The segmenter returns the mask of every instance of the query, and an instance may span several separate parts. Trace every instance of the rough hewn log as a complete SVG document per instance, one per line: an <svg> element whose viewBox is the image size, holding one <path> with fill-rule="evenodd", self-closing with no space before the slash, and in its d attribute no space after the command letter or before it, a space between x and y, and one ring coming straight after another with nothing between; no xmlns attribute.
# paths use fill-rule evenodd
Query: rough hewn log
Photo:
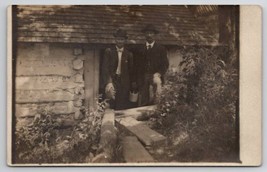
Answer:
<svg viewBox="0 0 267 172"><path fill-rule="evenodd" d="M18 48L18 53L16 71L16 76L38 76L43 75L41 76L54 75L71 76L75 73L72 68L73 66L72 62L74 58L69 52L70 51L64 51L64 49L59 49L55 50L50 48L49 44L44 43L40 44L34 44L34 46L27 46Z"/></svg>
<svg viewBox="0 0 267 172"><path fill-rule="evenodd" d="M38 109L43 109L47 107L48 107L50 111L54 114L70 114L75 112L79 109L74 107L74 102L72 101L68 101L70 102L57 102L53 103L35 104L16 104L16 116L19 117L34 117L37 113L38 115Z"/></svg>
<svg viewBox="0 0 267 172"><path fill-rule="evenodd" d="M97 163L95 162L101 163L105 163L112 162L113 160L114 152L117 142L117 132L115 126L115 118L114 111L109 109L108 108L105 112L105 113L102 120L100 142L100 147L98 151L98 152L102 152L99 155L94 158L92 162ZM98 157L100 158L95 158Z"/></svg>
<svg viewBox="0 0 267 172"><path fill-rule="evenodd" d="M63 90L37 90L39 91L31 90L16 90L16 103L47 103L52 102L67 101L71 101L75 99L75 94L73 94L67 91Z"/></svg>
<svg viewBox="0 0 267 172"><path fill-rule="evenodd" d="M55 90L60 88L61 89L71 89L77 87L84 87L83 78L80 77L80 74L76 74L74 78L62 76L26 76L16 77L16 89L19 90ZM77 82L79 83L74 83Z"/></svg>

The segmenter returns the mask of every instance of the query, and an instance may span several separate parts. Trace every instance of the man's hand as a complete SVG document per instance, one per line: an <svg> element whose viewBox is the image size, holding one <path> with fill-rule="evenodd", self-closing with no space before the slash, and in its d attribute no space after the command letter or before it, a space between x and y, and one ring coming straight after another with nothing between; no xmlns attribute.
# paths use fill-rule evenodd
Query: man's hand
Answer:
<svg viewBox="0 0 267 172"><path fill-rule="evenodd" d="M116 93L113 83L108 83L110 84L107 84L105 88L105 92L108 98L115 99L115 93Z"/></svg>
<svg viewBox="0 0 267 172"><path fill-rule="evenodd" d="M161 85L162 84L161 77L160 79L161 75L159 73L155 73L153 76L153 83L156 85Z"/></svg>

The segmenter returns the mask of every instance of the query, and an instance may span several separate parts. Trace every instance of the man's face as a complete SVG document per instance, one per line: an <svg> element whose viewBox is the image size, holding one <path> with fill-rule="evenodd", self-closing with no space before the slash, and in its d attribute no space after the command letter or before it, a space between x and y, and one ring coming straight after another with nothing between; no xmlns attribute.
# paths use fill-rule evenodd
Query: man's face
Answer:
<svg viewBox="0 0 267 172"><path fill-rule="evenodd" d="M155 39L155 33L152 31L146 31L145 34L146 40L148 43L152 43Z"/></svg>
<svg viewBox="0 0 267 172"><path fill-rule="evenodd" d="M116 46L119 48L125 47L124 46L124 45L126 42L126 38L122 37L115 37Z"/></svg>

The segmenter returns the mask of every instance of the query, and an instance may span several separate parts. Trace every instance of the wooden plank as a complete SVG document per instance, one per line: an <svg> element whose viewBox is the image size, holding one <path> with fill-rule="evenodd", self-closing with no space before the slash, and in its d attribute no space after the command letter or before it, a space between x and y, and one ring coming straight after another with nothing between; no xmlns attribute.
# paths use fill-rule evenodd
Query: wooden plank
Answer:
<svg viewBox="0 0 267 172"><path fill-rule="evenodd" d="M95 75L94 64L94 50L87 50L85 51L86 55L85 61L84 64L84 73L85 91L85 105L87 108L92 107L93 107L94 97L94 79Z"/></svg>
<svg viewBox="0 0 267 172"><path fill-rule="evenodd" d="M149 116L149 112L154 111L156 109L156 105L152 105L150 106L146 106L134 108L123 110L119 110L115 111L116 118L120 118L131 117L137 119L139 119L143 117L144 116Z"/></svg>
<svg viewBox="0 0 267 172"><path fill-rule="evenodd" d="M122 118L116 119L117 122L128 130L136 136L144 145L149 146L154 146L163 143L166 139L166 137L162 135L151 129L147 126L142 123L138 122L138 121L131 117L125 117L127 118Z"/></svg>
<svg viewBox="0 0 267 172"><path fill-rule="evenodd" d="M123 152L124 160L127 162L154 162L154 160L152 156L151 156L137 139L137 138L133 136L129 136L124 138L123 138L122 142Z"/></svg>
<svg viewBox="0 0 267 172"><path fill-rule="evenodd" d="M69 92L64 90L16 90L16 103L47 103L52 102L67 101L71 101L75 99L75 94Z"/></svg>
<svg viewBox="0 0 267 172"><path fill-rule="evenodd" d="M113 110L111 109L107 109L106 108L105 113L103 117L101 126L105 127L106 126L115 126L115 115Z"/></svg>
<svg viewBox="0 0 267 172"><path fill-rule="evenodd" d="M100 50L98 49L94 49L94 89L93 96L95 101L93 102L93 106L96 107L97 105L98 98L99 94L99 86L100 74L100 70L99 72L100 68L99 69L100 65L99 61L100 57Z"/></svg>
<svg viewBox="0 0 267 172"><path fill-rule="evenodd" d="M95 156L100 158L95 158L94 157L93 162L98 162L105 163L112 162L117 141L117 133L115 127L115 115L113 110L109 109L108 108L105 112L105 113L102 120L100 138L100 146L99 151L101 156Z"/></svg>
<svg viewBox="0 0 267 172"><path fill-rule="evenodd" d="M20 76L22 77L16 77L16 89L23 90L42 90L47 89L51 90L56 89L69 89L77 87L84 87L84 83L75 83L74 80L75 82L74 78L62 76L36 76L26 77Z"/></svg>
<svg viewBox="0 0 267 172"><path fill-rule="evenodd" d="M50 111L55 114L68 114L73 113L79 109L77 108L75 108L74 105L73 101L68 101L70 102L58 102L52 103L34 104L16 104L16 116L19 117L32 117L36 115L37 114L39 109L41 109L48 108L49 110Z"/></svg>

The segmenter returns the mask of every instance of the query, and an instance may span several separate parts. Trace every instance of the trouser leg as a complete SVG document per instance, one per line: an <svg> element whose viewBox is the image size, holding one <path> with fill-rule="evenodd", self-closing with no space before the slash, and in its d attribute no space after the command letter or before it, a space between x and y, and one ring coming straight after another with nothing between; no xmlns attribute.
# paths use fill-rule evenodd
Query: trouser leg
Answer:
<svg viewBox="0 0 267 172"><path fill-rule="evenodd" d="M153 100L154 94L155 93L153 89L153 85L152 81L153 83L152 76L154 75L150 74L145 74L144 83L141 89L140 96L141 94L140 99L141 99L139 104L139 106L143 106L151 104L153 104Z"/></svg>
<svg viewBox="0 0 267 172"><path fill-rule="evenodd" d="M125 109L130 107L129 98L129 89L127 85L127 83L123 83L121 79L122 78L117 78L115 81L115 88L116 92L115 99L115 108L116 110Z"/></svg>
<svg viewBox="0 0 267 172"><path fill-rule="evenodd" d="M153 84L153 90L154 94L153 101L154 104L159 102L160 96L162 89L162 85L160 84Z"/></svg>

